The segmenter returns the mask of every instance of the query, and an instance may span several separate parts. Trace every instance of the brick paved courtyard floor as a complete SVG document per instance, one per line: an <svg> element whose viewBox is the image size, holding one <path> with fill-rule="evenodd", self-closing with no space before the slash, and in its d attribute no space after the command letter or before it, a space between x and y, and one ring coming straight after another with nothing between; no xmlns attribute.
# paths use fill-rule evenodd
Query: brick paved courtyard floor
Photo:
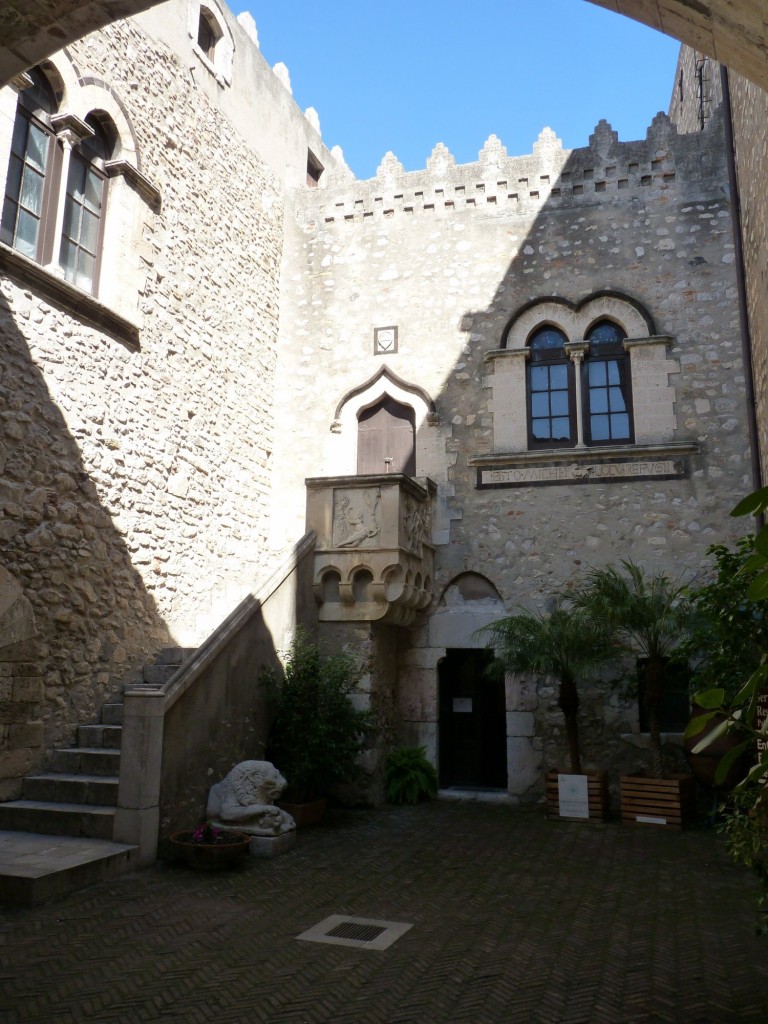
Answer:
<svg viewBox="0 0 768 1024"><path fill-rule="evenodd" d="M768 1022L768 940L755 938L754 882L730 862L712 830L673 833L610 824L595 826L546 821L541 810L440 802L413 808L331 812L325 825L301 832L296 849L276 860L251 860L231 873L201 873L165 863L35 909L0 909L0 1020L5 1024L97 1022L104 1024L227 1022L231 1024L460 1024L612 1024ZM300 942L296 936L333 913L378 918L414 925L386 951Z"/></svg>

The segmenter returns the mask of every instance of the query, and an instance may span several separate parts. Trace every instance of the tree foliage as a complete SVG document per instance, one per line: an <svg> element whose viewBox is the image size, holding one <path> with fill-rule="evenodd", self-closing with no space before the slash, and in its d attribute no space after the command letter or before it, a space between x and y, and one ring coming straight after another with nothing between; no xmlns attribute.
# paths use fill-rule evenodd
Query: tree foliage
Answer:
<svg viewBox="0 0 768 1024"><path fill-rule="evenodd" d="M558 704L565 717L572 773L581 773L577 718L579 703L577 679L611 656L612 648L607 633L600 620L579 610L558 603L550 614L521 610L516 614L500 620L481 630L479 634L494 651L499 663L509 672L534 672L555 677L559 681Z"/></svg>
<svg viewBox="0 0 768 1024"><path fill-rule="evenodd" d="M311 800L328 794L334 784L353 780L359 772L357 761L373 724L372 713L357 709L350 700L355 680L353 661L345 654L326 654L304 630L297 630L281 672L266 672L266 681L272 694L274 714L267 745L267 755L288 781L286 797L297 801Z"/></svg>
<svg viewBox="0 0 768 1024"><path fill-rule="evenodd" d="M668 679L668 663L690 627L691 611L684 586L659 572L647 578L642 568L631 560L622 560L620 567L608 566L589 570L585 584L574 596L574 605L584 613L606 627L619 647L639 660L648 715L654 776L663 777L663 767L659 718L660 707Z"/></svg>

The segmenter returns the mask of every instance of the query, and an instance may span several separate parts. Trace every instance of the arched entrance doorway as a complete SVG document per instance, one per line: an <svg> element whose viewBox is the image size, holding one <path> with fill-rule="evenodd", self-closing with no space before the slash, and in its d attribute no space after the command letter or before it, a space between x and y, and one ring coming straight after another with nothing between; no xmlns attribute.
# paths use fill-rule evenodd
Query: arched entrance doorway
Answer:
<svg viewBox="0 0 768 1024"><path fill-rule="evenodd" d="M386 395L378 402L359 414L358 421L358 446L357 475L367 474L398 473L414 476L416 471L415 460L415 414L414 409Z"/></svg>

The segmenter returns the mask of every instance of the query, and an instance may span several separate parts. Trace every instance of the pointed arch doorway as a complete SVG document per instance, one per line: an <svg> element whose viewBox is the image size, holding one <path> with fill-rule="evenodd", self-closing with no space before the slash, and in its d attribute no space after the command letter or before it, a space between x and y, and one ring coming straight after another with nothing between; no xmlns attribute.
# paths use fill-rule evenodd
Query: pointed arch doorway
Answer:
<svg viewBox="0 0 768 1024"><path fill-rule="evenodd" d="M400 473L413 477L416 471L415 458L415 412L413 408L397 401L388 395L384 395L380 400L360 413L358 419L358 444L357 475L392 473Z"/></svg>

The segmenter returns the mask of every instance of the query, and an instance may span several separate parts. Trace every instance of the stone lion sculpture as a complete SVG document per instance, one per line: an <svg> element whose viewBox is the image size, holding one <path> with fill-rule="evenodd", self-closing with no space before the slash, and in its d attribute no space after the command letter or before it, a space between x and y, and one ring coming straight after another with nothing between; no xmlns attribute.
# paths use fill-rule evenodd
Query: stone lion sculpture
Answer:
<svg viewBox="0 0 768 1024"><path fill-rule="evenodd" d="M253 836L278 836L295 829L295 822L291 815L274 805L274 800L280 796L286 786L286 781L271 762L250 760L242 762L235 766L222 781L211 787L207 807L207 814L211 824L227 829L236 829Z"/></svg>

